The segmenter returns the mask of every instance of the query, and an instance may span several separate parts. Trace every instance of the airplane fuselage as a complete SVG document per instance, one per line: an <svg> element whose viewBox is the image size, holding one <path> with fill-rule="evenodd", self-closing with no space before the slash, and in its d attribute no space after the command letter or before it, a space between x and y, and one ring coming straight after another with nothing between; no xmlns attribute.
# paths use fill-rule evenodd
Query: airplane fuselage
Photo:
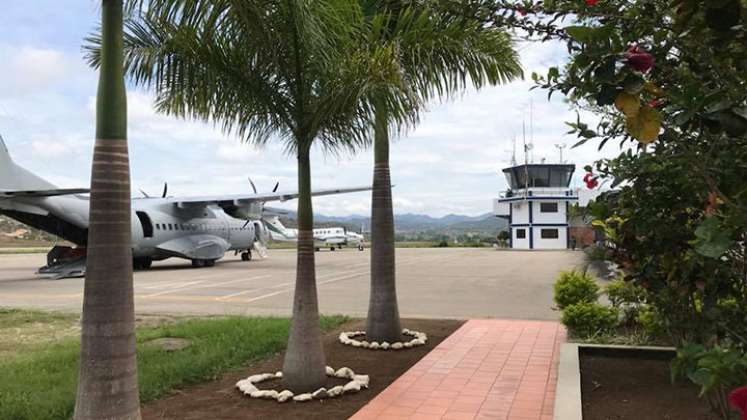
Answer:
<svg viewBox="0 0 747 420"><path fill-rule="evenodd" d="M213 260L219 259L225 251L250 250L263 232L260 220L248 222L230 216L218 205L180 208L167 199L145 198L132 200L132 221L131 225L133 256L137 258L149 258L157 260L173 257ZM79 195L63 196L18 198L11 201L0 201L0 213L69 241L81 247L85 247L87 239L89 203L88 197Z"/></svg>

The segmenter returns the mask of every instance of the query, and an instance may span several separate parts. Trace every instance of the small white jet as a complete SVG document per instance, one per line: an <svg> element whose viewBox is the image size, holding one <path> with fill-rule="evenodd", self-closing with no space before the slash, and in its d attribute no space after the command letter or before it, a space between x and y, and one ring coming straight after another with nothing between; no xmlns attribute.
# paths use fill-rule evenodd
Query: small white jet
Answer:
<svg viewBox="0 0 747 420"><path fill-rule="evenodd" d="M244 261L252 259L252 248L264 256L266 242L269 236L263 221L264 203L272 201L284 201L298 198L297 192L277 192L277 183L271 193L257 193L255 185L251 183L254 193L216 196L190 197L168 197L166 184L162 196L132 199L132 243L135 268L148 269L154 261L175 257L190 260L194 267L212 266L229 251L240 253ZM87 240L89 212L88 188L62 189L57 187L14 163L0 136L0 213L25 224L48 232L75 244L78 248L56 247L48 254L48 266L40 268L40 273L60 277L82 276L85 269L85 248ZM311 195L318 196L371 190L371 186L314 191Z"/></svg>
<svg viewBox="0 0 747 420"><path fill-rule="evenodd" d="M364 239L363 235L349 231L343 227L332 227L328 228L319 228L313 229L313 235L317 252L322 248L330 248L331 252L336 249L340 249L344 246L353 246L362 251L364 247L363 243ZM277 216L264 219L272 240L283 242L288 242L297 241L298 235L298 229L287 228L282 224Z"/></svg>

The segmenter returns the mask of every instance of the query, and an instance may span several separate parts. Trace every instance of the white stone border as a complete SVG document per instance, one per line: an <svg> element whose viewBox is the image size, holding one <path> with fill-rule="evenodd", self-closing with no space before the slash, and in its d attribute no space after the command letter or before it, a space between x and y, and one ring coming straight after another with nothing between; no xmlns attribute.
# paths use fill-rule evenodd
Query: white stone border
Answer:
<svg viewBox="0 0 747 420"><path fill-rule="evenodd" d="M427 336L425 333L412 330L406 328L402 330L402 334L414 337L412 340L403 342L397 342L391 343L385 342L379 343L375 341L369 342L365 340L358 340L352 337L366 336L366 331L341 332L339 336L339 341L343 344L355 347L377 350L397 350L425 345L427 341Z"/></svg>
<svg viewBox="0 0 747 420"><path fill-rule="evenodd" d="M259 374L253 375L236 383L236 387L242 392L252 398L269 399L274 399L281 403L291 400L301 402L318 399L331 398L337 397L343 394L360 392L358 391L368 388L369 382L369 375L358 375L351 369L347 367L343 367L335 371L332 367L326 366L326 375L343 379L351 379L344 385L339 385L329 389L322 387L312 393L306 393L295 395L289 390L284 390L280 392L273 390L260 390L254 385L266 380L278 378L282 378L282 372Z"/></svg>

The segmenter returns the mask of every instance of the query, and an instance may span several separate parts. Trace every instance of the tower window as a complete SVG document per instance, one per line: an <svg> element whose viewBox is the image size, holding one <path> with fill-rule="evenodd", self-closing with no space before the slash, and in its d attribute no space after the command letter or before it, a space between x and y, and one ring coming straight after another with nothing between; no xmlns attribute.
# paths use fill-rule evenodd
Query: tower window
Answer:
<svg viewBox="0 0 747 420"><path fill-rule="evenodd" d="M516 238L519 239L525 239L526 237L526 229L517 229L516 232Z"/></svg>
<svg viewBox="0 0 747 420"><path fill-rule="evenodd" d="M544 239L558 239L559 237L559 233L558 229L541 229L541 238Z"/></svg>
<svg viewBox="0 0 747 420"><path fill-rule="evenodd" d="M556 202L541 202L540 205L540 212L543 213L557 213L558 211L558 203Z"/></svg>

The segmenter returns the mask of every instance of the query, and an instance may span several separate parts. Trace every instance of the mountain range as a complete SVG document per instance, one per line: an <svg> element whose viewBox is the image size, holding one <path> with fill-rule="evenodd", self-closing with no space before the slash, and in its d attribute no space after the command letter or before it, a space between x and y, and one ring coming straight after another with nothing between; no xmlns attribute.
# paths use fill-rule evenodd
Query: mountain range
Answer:
<svg viewBox="0 0 747 420"><path fill-rule="evenodd" d="M507 228L507 220L496 217L491 213L474 216L451 214L439 218L421 214L405 213L403 214L395 214L395 229L397 233L435 232L446 234L470 233L490 235L494 235ZM343 216L337 216L315 215L315 224L329 226L336 224L358 231L370 231L370 217L357 215ZM286 218L295 219L295 214L290 211Z"/></svg>

